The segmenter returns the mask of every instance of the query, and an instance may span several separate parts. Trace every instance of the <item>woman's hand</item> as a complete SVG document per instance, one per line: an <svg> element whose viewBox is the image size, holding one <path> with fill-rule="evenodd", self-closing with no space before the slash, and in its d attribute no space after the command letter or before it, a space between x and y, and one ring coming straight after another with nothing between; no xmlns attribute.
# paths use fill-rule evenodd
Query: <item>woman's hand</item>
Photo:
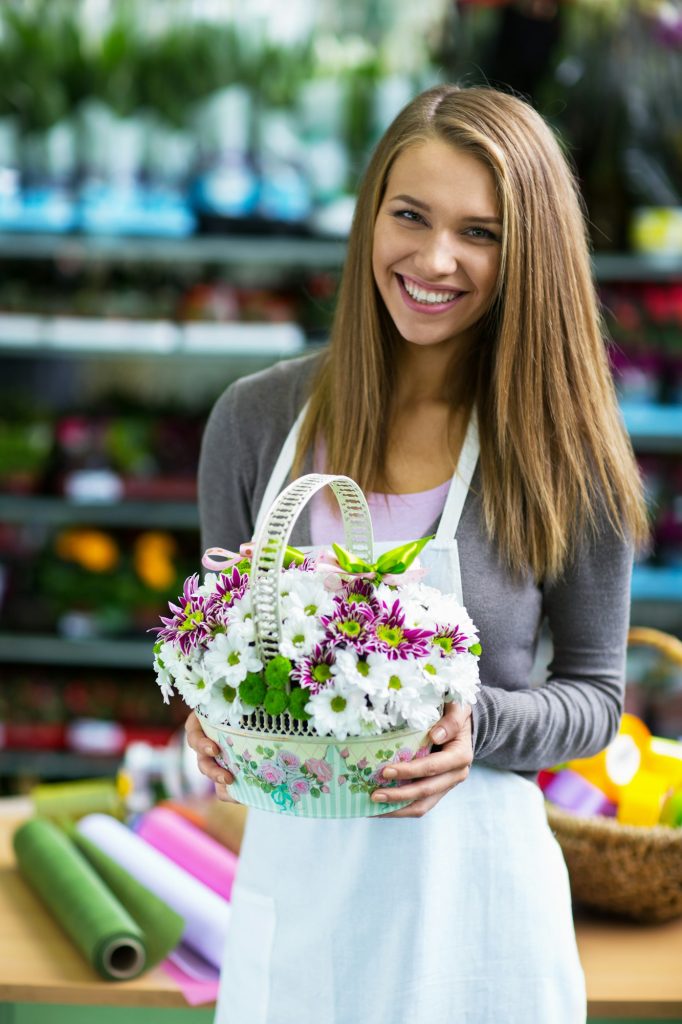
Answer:
<svg viewBox="0 0 682 1024"><path fill-rule="evenodd" d="M218 745L208 738L203 731L196 715L193 711L185 721L185 728L188 745L196 752L199 770L214 782L216 795L221 800L229 802L235 802L229 794L227 787L235 781L232 774L216 762L214 758L220 753Z"/></svg>
<svg viewBox="0 0 682 1024"><path fill-rule="evenodd" d="M444 716L431 728L431 737L441 749L422 758L416 758L408 762L399 762L384 769L383 775L385 779L409 780L424 780L389 788L378 788L371 797L374 802L393 802L412 801L409 805L396 811L380 815L380 818L421 817L434 807L446 793L467 778L473 758L471 726L471 706L451 703L446 706Z"/></svg>

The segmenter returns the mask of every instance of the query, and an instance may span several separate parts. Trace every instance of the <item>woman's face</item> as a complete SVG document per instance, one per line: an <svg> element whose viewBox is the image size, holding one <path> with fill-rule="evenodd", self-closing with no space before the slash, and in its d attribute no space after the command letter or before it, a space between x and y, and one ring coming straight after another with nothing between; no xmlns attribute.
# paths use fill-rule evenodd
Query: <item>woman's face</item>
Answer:
<svg viewBox="0 0 682 1024"><path fill-rule="evenodd" d="M500 260L502 226L492 173L481 161L443 141L431 140L411 146L402 152L393 164L375 224L373 246L373 271L380 294L402 338L418 346L430 346L455 341L475 328L494 298Z"/></svg>

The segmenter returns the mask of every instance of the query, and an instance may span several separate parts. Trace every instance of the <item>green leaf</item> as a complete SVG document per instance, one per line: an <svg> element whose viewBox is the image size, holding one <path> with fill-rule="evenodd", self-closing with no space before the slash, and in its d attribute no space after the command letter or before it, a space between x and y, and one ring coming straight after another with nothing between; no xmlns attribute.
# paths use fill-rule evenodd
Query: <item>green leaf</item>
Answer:
<svg viewBox="0 0 682 1024"><path fill-rule="evenodd" d="M275 752L273 748L267 747L262 751L267 758L271 758L275 756Z"/></svg>
<svg viewBox="0 0 682 1024"><path fill-rule="evenodd" d="M482 648L480 643L475 643L469 647L469 652L476 656L480 656L482 652Z"/></svg>
<svg viewBox="0 0 682 1024"><path fill-rule="evenodd" d="M255 760L251 760L253 761L250 761L250 767L254 769L255 770L258 766L256 761Z"/></svg>
<svg viewBox="0 0 682 1024"><path fill-rule="evenodd" d="M346 571L351 573L368 572L373 571L373 566L349 552L338 544L334 543L332 547L337 557L340 567Z"/></svg>
<svg viewBox="0 0 682 1024"><path fill-rule="evenodd" d="M369 767L367 767L363 769L363 773L366 777L367 776L372 774L372 768L368 766Z"/></svg>
<svg viewBox="0 0 682 1024"><path fill-rule="evenodd" d="M399 574L405 572L429 541L433 539L433 535L398 546L381 555L375 566L377 571L382 574L389 573Z"/></svg>
<svg viewBox="0 0 682 1024"><path fill-rule="evenodd" d="M259 744L256 748L256 752L259 754L263 755L264 751L263 747L260 745Z"/></svg>
<svg viewBox="0 0 682 1024"><path fill-rule="evenodd" d="M321 796L321 791L317 788L311 788L310 792L313 797L318 798Z"/></svg>

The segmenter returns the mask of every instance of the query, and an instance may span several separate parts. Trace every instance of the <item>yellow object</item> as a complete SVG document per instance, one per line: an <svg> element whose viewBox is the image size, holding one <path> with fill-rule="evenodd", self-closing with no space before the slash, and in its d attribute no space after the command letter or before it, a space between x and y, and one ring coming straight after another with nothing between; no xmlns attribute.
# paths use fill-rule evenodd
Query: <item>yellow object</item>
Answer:
<svg viewBox="0 0 682 1024"><path fill-rule="evenodd" d="M576 772L599 789L612 801L617 803L623 787L630 783L640 768L652 735L642 721L633 715L626 713L622 717L618 734L605 750L589 758L572 760L568 763L568 767Z"/></svg>
<svg viewBox="0 0 682 1024"><path fill-rule="evenodd" d="M139 536L135 544L134 555L135 570L142 581L152 589L164 591L170 587L176 576L176 571L172 559L176 546L172 537L165 533L149 531Z"/></svg>
<svg viewBox="0 0 682 1024"><path fill-rule="evenodd" d="M661 775L641 769L629 783L621 788L618 795L618 802L617 819L621 824L648 827L658 824L664 802L670 789L669 783Z"/></svg>
<svg viewBox="0 0 682 1024"><path fill-rule="evenodd" d="M661 737L652 737L643 758L643 768L665 777L671 787L675 788L682 787L682 743Z"/></svg>
<svg viewBox="0 0 682 1024"><path fill-rule="evenodd" d="M56 552L60 558L78 563L84 568L92 572L107 572L115 568L119 560L119 549L112 537L102 531L74 529L61 532L58 536L56 542Z"/></svg>
<svg viewBox="0 0 682 1024"><path fill-rule="evenodd" d="M30 795L33 801L36 815L58 821L69 820L76 820L90 813L106 813L121 818L125 815L115 779L97 778L65 782L39 784L32 789Z"/></svg>

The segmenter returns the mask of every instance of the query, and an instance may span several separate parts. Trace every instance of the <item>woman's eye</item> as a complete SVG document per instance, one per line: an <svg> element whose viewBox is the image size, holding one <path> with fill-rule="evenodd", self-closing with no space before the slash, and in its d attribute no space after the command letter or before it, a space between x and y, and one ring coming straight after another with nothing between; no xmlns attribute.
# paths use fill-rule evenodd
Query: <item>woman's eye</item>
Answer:
<svg viewBox="0 0 682 1024"><path fill-rule="evenodd" d="M488 229L483 227L471 227L467 232L472 238L488 240L499 241L499 237Z"/></svg>
<svg viewBox="0 0 682 1024"><path fill-rule="evenodd" d="M421 215L415 211L410 209L405 209L403 210L398 210L392 214L395 219L407 221L413 223L423 223L423 219Z"/></svg>

